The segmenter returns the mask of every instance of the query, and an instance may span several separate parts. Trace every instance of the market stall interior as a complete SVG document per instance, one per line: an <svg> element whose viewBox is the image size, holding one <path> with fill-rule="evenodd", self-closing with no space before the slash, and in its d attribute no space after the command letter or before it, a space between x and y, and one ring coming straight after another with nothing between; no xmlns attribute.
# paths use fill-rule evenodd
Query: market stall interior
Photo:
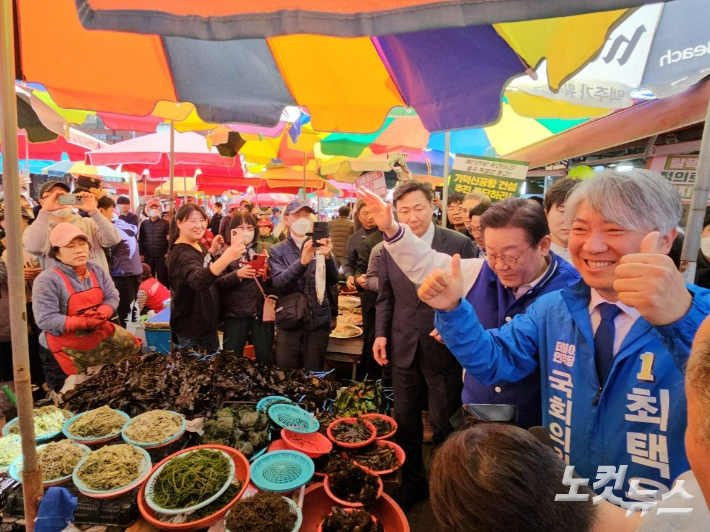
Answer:
<svg viewBox="0 0 710 532"><path fill-rule="evenodd" d="M127 166L132 198L137 177L166 179L170 219L178 187L184 200L201 185L238 184L243 189L258 178L252 198L317 191L317 197L348 194L337 182L354 183L365 171L394 172L405 165L391 161L389 154L432 152L428 132L444 134L440 160L445 180L450 177L453 130L476 127L486 144L477 155L507 155L539 167L643 140L646 156L660 136L700 123L705 109L703 139L693 138L692 152L700 151L679 269L693 282L710 182L709 88L702 80L710 70L696 47L676 70L662 69L668 32L700 18L707 6L696 0L652 4L644 0L600 0L565 4L529 1L394 2L369 10L350 1L328 9L307 1L298 9L189 8L185 3L117 2L107 11L104 2L82 1L0 0L0 138L2 142L2 187L5 198L20 198L19 123L27 161L32 140L53 140L88 172L87 163ZM375 380L354 381L363 351L363 313L358 296L339 295L337 323L328 339L326 361L348 364L350 382L337 382L333 374L281 369L226 351L207 354L173 352L168 308L141 326L153 352L106 365L47 401L34 402L31 388L22 239L23 207L17 201L4 201L8 305L15 389L5 393L17 412L3 426L0 441L0 506L4 520L32 532L45 488L64 487L74 498L73 523L128 528L140 519L163 531L190 532L220 525L227 531L352 530L409 531L408 519L387 492L396 485L407 456L398 444L390 392ZM122 149L97 145L82 163L91 142L69 128L89 115L151 133L163 122L169 129L154 136L153 160L138 151L112 159ZM634 137L605 145L591 118L636 116L651 105L665 113L675 106L677 121L651 131L648 117L635 122ZM595 131L596 141L584 154L568 148L583 131ZM532 137L493 146L514 136L521 121L528 121ZM118 183L125 181L116 167L100 170ZM620 32L636 27L644 29L633 43ZM17 82L41 84L36 93L18 90ZM450 186L445 182L440 200L446 206ZM65 176L76 164L60 164ZM587 38L568 42L583 29ZM191 150L181 150L184 139L191 140ZM206 139L195 131L215 130ZM424 159L431 175L432 154ZM514 125L501 133L505 119Z"/></svg>

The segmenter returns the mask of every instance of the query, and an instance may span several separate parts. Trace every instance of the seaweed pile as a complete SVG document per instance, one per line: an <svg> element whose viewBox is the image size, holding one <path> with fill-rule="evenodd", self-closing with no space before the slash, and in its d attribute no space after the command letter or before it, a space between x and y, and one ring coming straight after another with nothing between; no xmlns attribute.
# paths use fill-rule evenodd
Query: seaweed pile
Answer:
<svg viewBox="0 0 710 532"><path fill-rule="evenodd" d="M324 516L321 522L322 532L384 532L384 528L380 522L375 520L374 516L370 513L364 510L346 509L335 507L331 514Z"/></svg>
<svg viewBox="0 0 710 532"><path fill-rule="evenodd" d="M372 503L377 499L379 490L379 484L377 476L366 471L362 468L352 463L342 463L338 464L332 464L327 473L331 491L335 496L344 501L362 503L366 505Z"/></svg>
<svg viewBox="0 0 710 532"><path fill-rule="evenodd" d="M228 515L224 524L227 532L290 532L296 523L297 515L285 498L278 494L267 492L260 492L250 497L241 499L232 509Z"/></svg>
<svg viewBox="0 0 710 532"><path fill-rule="evenodd" d="M265 414L256 412L253 407L245 406L228 406L217 411L214 417L204 423L204 432L201 438L201 444L216 444L228 446L236 449L249 458L268 444L268 434L270 422L269 417Z"/></svg>
<svg viewBox="0 0 710 532"><path fill-rule="evenodd" d="M246 401L255 402L268 395L282 395L304 404L310 411L322 406L326 398L334 398L340 385L334 381L321 380L300 370L283 370L276 367L258 364L242 356L221 352L209 360L192 355L176 353L168 355L157 354L131 357L103 367L99 373L78 385L64 396L70 410L77 413L87 411L105 405L126 412L132 417L147 411L157 409L168 409L183 414L189 419L204 416L211 417L220 407L224 401Z"/></svg>

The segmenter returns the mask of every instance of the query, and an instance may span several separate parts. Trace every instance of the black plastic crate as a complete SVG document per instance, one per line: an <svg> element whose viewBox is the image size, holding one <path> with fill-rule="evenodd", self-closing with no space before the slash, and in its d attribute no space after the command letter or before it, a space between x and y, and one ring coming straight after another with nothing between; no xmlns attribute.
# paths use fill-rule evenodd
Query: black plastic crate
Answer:
<svg viewBox="0 0 710 532"><path fill-rule="evenodd" d="M138 488L112 499L94 499L81 494L73 484L69 483L63 486L77 498L77 507L74 517L74 523L80 525L116 526L123 528L127 528L135 522L139 515L137 500ZM22 486L18 486L9 495L5 514L14 517L24 517Z"/></svg>

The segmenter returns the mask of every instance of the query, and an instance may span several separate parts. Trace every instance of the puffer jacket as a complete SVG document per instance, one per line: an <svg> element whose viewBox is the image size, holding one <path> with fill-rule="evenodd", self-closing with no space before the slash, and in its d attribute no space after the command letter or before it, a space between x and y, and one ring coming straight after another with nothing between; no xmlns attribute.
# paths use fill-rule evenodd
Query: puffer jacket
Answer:
<svg viewBox="0 0 710 532"><path fill-rule="evenodd" d="M271 247L269 251L269 263L271 267L273 285L278 291L279 298L297 292L306 293L306 272L309 268L301 264L300 260L301 254L301 249L290 235L287 239ZM308 293L311 304L311 315L307 324L301 327L305 330L311 330L328 325L331 321L331 311L327 294L325 294L322 303L317 302L315 277L316 271L316 261L314 256L310 269L308 280ZM326 262L326 285L336 285L339 276L335 262L332 255Z"/></svg>
<svg viewBox="0 0 710 532"><path fill-rule="evenodd" d="M354 232L354 223L351 219L341 217L334 220L329 223L329 230L333 248L333 254L344 262L347 255L346 249L348 240Z"/></svg>
<svg viewBox="0 0 710 532"><path fill-rule="evenodd" d="M225 318L262 318L264 301L264 297L256 282L252 279L241 279L234 273L242 267L239 260L231 262L221 275L219 285L222 315ZM241 260L250 260L255 255L262 254L265 248L259 241L255 246L249 248ZM259 282L267 295L274 292L270 279L263 280L259 277Z"/></svg>
<svg viewBox="0 0 710 532"><path fill-rule="evenodd" d="M170 228L170 223L166 220L160 218L155 221L147 219L142 222L139 229L139 240L140 254L144 256L155 257L164 257L168 251L168 239Z"/></svg>

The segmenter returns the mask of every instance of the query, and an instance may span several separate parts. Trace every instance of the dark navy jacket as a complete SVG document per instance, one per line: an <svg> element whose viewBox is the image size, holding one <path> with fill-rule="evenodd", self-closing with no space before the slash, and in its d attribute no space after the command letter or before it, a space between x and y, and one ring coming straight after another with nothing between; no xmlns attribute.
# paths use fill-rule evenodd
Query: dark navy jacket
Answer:
<svg viewBox="0 0 710 532"><path fill-rule="evenodd" d="M575 284L580 278L578 272L565 260L550 251L551 265L539 283L523 296L516 300L510 289L502 285L495 273L485 262L476 281L466 297L473 307L484 329L496 329L502 327L516 315L521 314L541 295ZM517 382L498 382L493 385L484 385L467 372L464 379L464 387L462 398L463 404L513 404L518 406L519 414L518 425L523 428L542 425L541 386L539 368L530 375Z"/></svg>
<svg viewBox="0 0 710 532"><path fill-rule="evenodd" d="M269 263L271 267L273 287L277 289L280 297L296 292L306 293L306 272L308 268L300 263L301 250L290 235L288 238L281 242L272 246L269 250ZM329 325L331 321L331 312L327 292L324 296L322 303L318 303L316 293L316 258L311 263L308 281L308 293L311 303L312 316L309 323L301 328L305 330L311 330ZM333 285L337 283L339 278L338 270L332 254L325 262L326 266L326 285Z"/></svg>

